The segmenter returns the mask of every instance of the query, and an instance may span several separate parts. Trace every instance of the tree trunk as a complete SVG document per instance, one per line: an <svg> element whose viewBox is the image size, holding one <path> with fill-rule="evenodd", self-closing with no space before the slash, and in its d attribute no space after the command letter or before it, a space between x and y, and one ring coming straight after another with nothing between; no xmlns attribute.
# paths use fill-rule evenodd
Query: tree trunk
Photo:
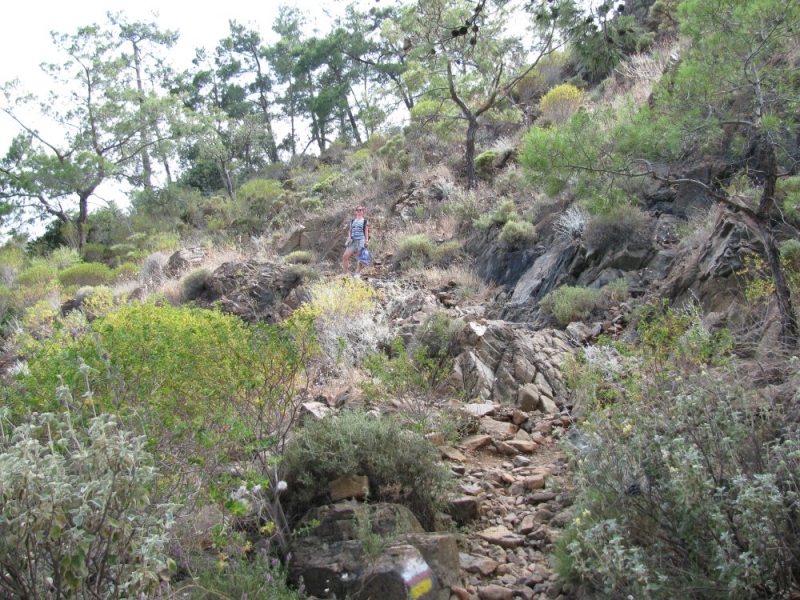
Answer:
<svg viewBox="0 0 800 600"><path fill-rule="evenodd" d="M141 63L140 50L137 44L133 42L133 53L137 84L138 98L141 119L140 142L142 147L140 152L142 164L142 183L145 191L152 192L152 167L148 149L149 145L148 131L148 127L145 116L143 112L145 101L145 94L141 70Z"/></svg>
<svg viewBox="0 0 800 600"><path fill-rule="evenodd" d="M467 173L468 185L468 189L475 189L478 183L478 179L475 162L475 140L478 127L477 119L472 114L468 114L468 125L466 137L465 160Z"/></svg>
<svg viewBox="0 0 800 600"><path fill-rule="evenodd" d="M78 251L82 250L87 241L88 232L86 225L88 218L88 199L92 194L92 192L82 192L79 196L79 213L76 225L77 225L78 241Z"/></svg>

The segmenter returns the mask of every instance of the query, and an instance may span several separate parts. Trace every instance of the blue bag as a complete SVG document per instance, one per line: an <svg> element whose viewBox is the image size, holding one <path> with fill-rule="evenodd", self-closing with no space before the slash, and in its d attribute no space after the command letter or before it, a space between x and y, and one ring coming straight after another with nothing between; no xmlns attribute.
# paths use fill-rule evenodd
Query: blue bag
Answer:
<svg viewBox="0 0 800 600"><path fill-rule="evenodd" d="M372 264L372 258L371 254L367 248L361 248L358 254L358 261L364 265L368 266Z"/></svg>

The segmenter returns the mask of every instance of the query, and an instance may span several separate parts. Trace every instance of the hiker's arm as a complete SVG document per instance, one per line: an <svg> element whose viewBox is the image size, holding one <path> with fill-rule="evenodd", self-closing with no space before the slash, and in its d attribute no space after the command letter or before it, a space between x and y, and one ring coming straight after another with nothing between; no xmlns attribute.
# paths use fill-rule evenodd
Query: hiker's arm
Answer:
<svg viewBox="0 0 800 600"><path fill-rule="evenodd" d="M364 228L365 243L365 247L369 242L370 232L370 225L367 223Z"/></svg>

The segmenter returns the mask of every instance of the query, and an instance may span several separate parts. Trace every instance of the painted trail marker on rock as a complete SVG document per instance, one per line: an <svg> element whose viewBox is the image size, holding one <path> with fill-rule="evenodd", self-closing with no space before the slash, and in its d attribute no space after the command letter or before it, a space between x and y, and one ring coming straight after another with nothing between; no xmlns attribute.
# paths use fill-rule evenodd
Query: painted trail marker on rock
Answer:
<svg viewBox="0 0 800 600"><path fill-rule="evenodd" d="M410 597L415 600L419 599L433 589L433 579L434 575L432 571L425 561L416 558L408 561L405 566L402 575L404 581L409 590Z"/></svg>

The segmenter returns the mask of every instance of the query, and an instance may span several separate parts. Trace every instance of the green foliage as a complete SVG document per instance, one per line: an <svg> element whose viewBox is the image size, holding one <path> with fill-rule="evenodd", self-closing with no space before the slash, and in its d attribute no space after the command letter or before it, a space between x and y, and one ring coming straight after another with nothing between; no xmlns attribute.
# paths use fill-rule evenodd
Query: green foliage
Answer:
<svg viewBox="0 0 800 600"><path fill-rule="evenodd" d="M540 102L540 110L544 119L553 124L559 125L565 123L577 112L585 96L585 92L570 84L562 84L553 88L544 95Z"/></svg>
<svg viewBox="0 0 800 600"><path fill-rule="evenodd" d="M434 246L432 258L437 265L447 265L457 258L462 253L463 245L459 240L450 240Z"/></svg>
<svg viewBox="0 0 800 600"><path fill-rule="evenodd" d="M499 153L495 150L488 150L475 157L475 165L478 175L485 178L490 178L494 169L494 163Z"/></svg>
<svg viewBox="0 0 800 600"><path fill-rule="evenodd" d="M800 177L796 176L787 178L779 179L777 183L776 196L781 205L783 210L789 218L796 221L800 220Z"/></svg>
<svg viewBox="0 0 800 600"><path fill-rule="evenodd" d="M311 300L295 310L291 321L313 322L317 341L323 355L331 366L338 368L344 366L355 366L388 337L388 330L378 316L376 303L377 293L375 289L361 280L348 277L342 277L330 280L315 282L309 289Z"/></svg>
<svg viewBox="0 0 800 600"><path fill-rule="evenodd" d="M88 262L74 265L65 269L58 274L58 278L60 283L65 286L80 286L89 285L93 286L107 284L113 279L113 271L103 263Z"/></svg>
<svg viewBox="0 0 800 600"><path fill-rule="evenodd" d="M311 252L303 250L299 250L292 252L286 256L286 262L290 264L308 264L313 260L313 256Z"/></svg>
<svg viewBox="0 0 800 600"><path fill-rule="evenodd" d="M137 264L129 262L125 262L113 269L112 276L113 283L120 283L128 281L134 281L138 279L140 274L140 268Z"/></svg>
<svg viewBox="0 0 800 600"><path fill-rule="evenodd" d="M399 241L395 257L396 263L401 264L411 262L418 262L423 264L433 256L435 247L433 242L427 234L413 234L404 237Z"/></svg>
<svg viewBox="0 0 800 600"><path fill-rule="evenodd" d="M208 280L211 275L211 271L207 268L198 268L192 270L183 277L180 282L181 288L181 297L182 301L187 302L192 301L197 299L206 291Z"/></svg>
<svg viewBox="0 0 800 600"><path fill-rule="evenodd" d="M133 435L108 415L90 419L85 426L73 426L70 413L32 415L26 423L10 429L5 417L0 430L0 492L2 499L0 518L0 571L14 576L0 576L0 595L10 598L59 597L86 600L94 598L133 598L155 593L173 565L164 553L171 516L166 507L150 506L149 491L157 476L145 439Z"/></svg>
<svg viewBox="0 0 800 600"><path fill-rule="evenodd" d="M293 287L297 285L302 285L306 283L316 281L320 276L319 272L312 267L304 264L293 264L284 271L284 281L289 287Z"/></svg>
<svg viewBox="0 0 800 600"><path fill-rule="evenodd" d="M618 280L600 289L565 285L558 288L549 293L541 300L540 304L543 314L554 317L562 326L575 321L586 321L612 304L624 300L627 296L627 286L623 280Z"/></svg>
<svg viewBox="0 0 800 600"><path fill-rule="evenodd" d="M79 297L76 293L76 303L89 320L106 315L115 307L115 300L112 290L107 286L96 286L88 289L84 288L84 293Z"/></svg>
<svg viewBox="0 0 800 600"><path fill-rule="evenodd" d="M527 221L521 220L509 220L504 225L499 238L502 242L512 247L528 245L534 243L537 239L536 227Z"/></svg>
<svg viewBox="0 0 800 600"><path fill-rule="evenodd" d="M493 226L503 226L510 221L514 221L519 219L515 203L510 199L504 199L496 210L484 214L472 223L477 229L487 229Z"/></svg>
<svg viewBox="0 0 800 600"><path fill-rule="evenodd" d="M794 423L788 424L781 403L765 402L756 391L738 381L735 364L727 365L726 338L709 334L702 326L696 313L655 310L639 328L645 342L641 349L626 347L620 352L587 351L581 371L591 380L604 382L605 386L584 386L589 410L580 434L580 446L569 446L577 464L577 493L574 522L559 544L557 554L562 576L578 578L606 596L663 598L692 597L701 589L703 597L762 598L783 596L794 585L793 566L798 559L797 517L792 509L800 476L800 432ZM616 390L610 403L608 387ZM795 365L789 375L797 377Z"/></svg>
<svg viewBox="0 0 800 600"><path fill-rule="evenodd" d="M108 249L105 245L97 243L86 243L81 250L81 258L88 263L97 263L102 262L108 258L110 253Z"/></svg>
<svg viewBox="0 0 800 600"><path fill-rule="evenodd" d="M301 593L288 587L286 583L287 575L287 568L279 559L269 554L266 548L262 547L247 553L237 549L232 556L228 553L225 560L214 569L203 569L197 573L196 587L192 586L186 590L192 600L211 600L267 598L271 600L299 600L303 597Z"/></svg>
<svg viewBox="0 0 800 600"><path fill-rule="evenodd" d="M652 241L652 234L653 224L649 216L637 207L627 205L621 201L611 201L609 209L602 213L593 215L589 220L583 233L582 238L588 247L603 252L614 250L622 247L626 247L632 250L651 247Z"/></svg>
<svg viewBox="0 0 800 600"><path fill-rule="evenodd" d="M382 147L377 150L377 155L385 161L389 169L397 168L402 171L408 169L411 163L411 157L405 149L405 139L402 134L394 136L388 140Z"/></svg>
<svg viewBox="0 0 800 600"><path fill-rule="evenodd" d="M15 280L18 286L33 286L47 284L54 282L57 278L58 274L57 268L49 264L40 263L31 266L19 272Z"/></svg>
<svg viewBox="0 0 800 600"><path fill-rule="evenodd" d="M65 269L74 265L80 262L81 258L77 250L65 246L61 246L53 251L48 258L48 262L54 265L59 269Z"/></svg>
<svg viewBox="0 0 800 600"><path fill-rule="evenodd" d="M784 264L787 271L794 273L800 273L800 240L792 238L781 243L779 247L779 251L782 263Z"/></svg>
<svg viewBox="0 0 800 600"><path fill-rule="evenodd" d="M432 529L434 515L449 485L447 470L439 464L439 450L419 434L403 430L397 421L389 417L378 418L362 412L348 411L336 417L312 422L299 430L289 443L284 458L290 493L289 507L295 515L302 515L308 509L326 499L329 482L343 476L368 475L370 484L369 498L377 502L390 500L383 491L393 487L394 493L392 499L408 507L428 530Z"/></svg>
<svg viewBox="0 0 800 600"><path fill-rule="evenodd" d="M654 35L644 30L632 15L621 16L617 15L609 19L603 15L597 18L602 22L599 28L593 22L583 29L582 33L574 37L572 45L573 56L578 68L585 71L591 81L598 81L610 73L626 55L641 51L650 45L654 39ZM607 7L611 5L601 5Z"/></svg>

